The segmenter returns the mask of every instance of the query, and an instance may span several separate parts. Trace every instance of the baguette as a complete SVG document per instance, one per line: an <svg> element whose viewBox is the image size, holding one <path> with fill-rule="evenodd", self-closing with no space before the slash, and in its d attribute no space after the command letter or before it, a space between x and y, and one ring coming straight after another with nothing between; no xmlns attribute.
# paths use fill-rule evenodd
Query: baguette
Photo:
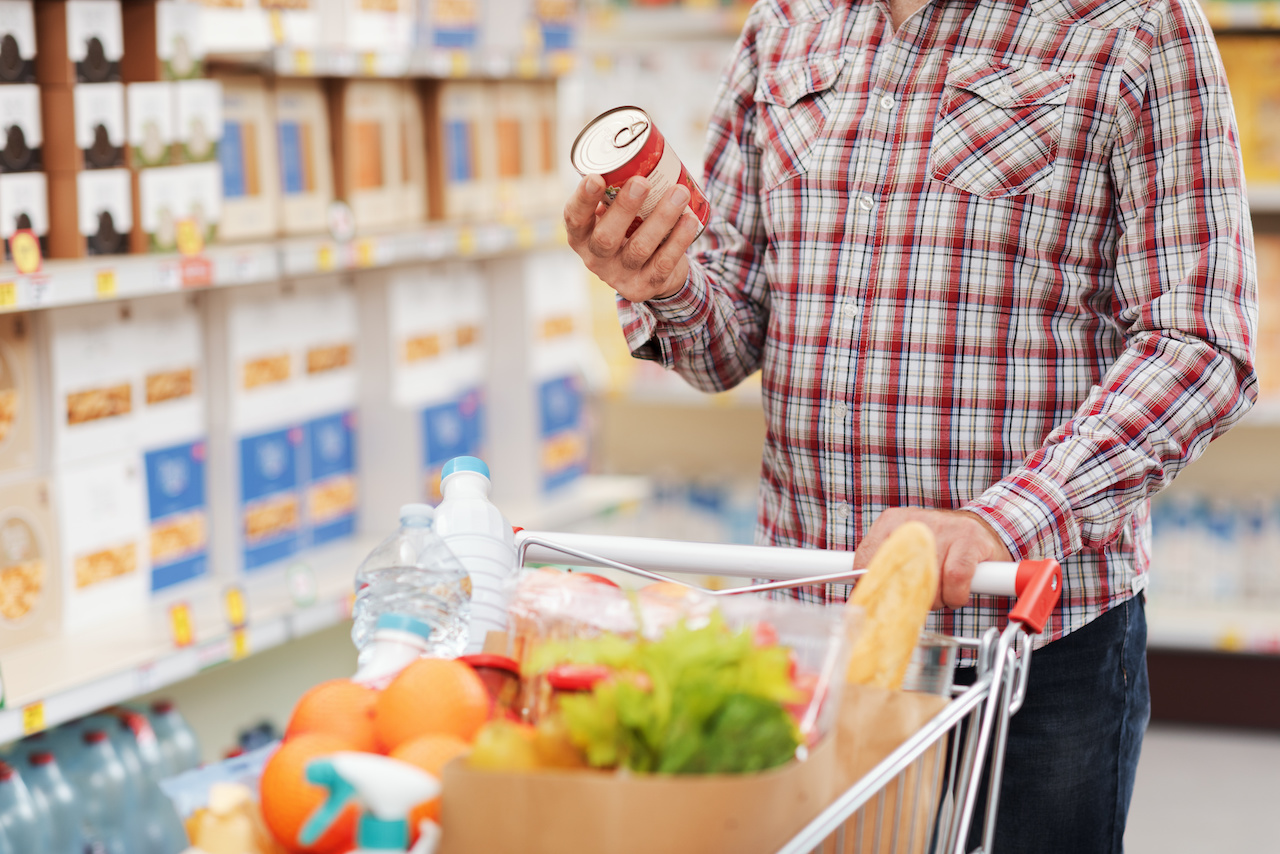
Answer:
<svg viewBox="0 0 1280 854"><path fill-rule="evenodd" d="M910 660L938 589L939 572L935 539L930 529L921 522L908 522L895 530L884 542L874 556L865 575L856 584L848 604L864 608L862 628L853 645L847 672L847 683L874 686L890 690L900 689Z"/></svg>

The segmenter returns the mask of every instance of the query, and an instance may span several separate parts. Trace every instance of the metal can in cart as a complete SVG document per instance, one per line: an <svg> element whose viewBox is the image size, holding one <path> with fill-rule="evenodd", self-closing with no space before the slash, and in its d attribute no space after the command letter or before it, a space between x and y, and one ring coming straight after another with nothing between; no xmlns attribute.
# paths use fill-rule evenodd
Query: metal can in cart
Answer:
<svg viewBox="0 0 1280 854"><path fill-rule="evenodd" d="M710 218L710 205L705 195L647 113L638 107L624 106L607 111L594 119L580 132L571 149L571 162L580 175L600 174L606 182L605 204L612 204L626 180L639 174L650 182L650 192L628 230L628 237L651 214L668 190L677 184L682 184L689 190L690 199L685 211L698 219L700 235Z"/></svg>
<svg viewBox="0 0 1280 854"><path fill-rule="evenodd" d="M974 656L978 676L971 686L951 686L949 703L855 782L779 850L781 854L851 854L939 854L992 853L1009 720L1025 699L1031 656L1031 637L1041 632L1061 593L1061 568L1054 560L980 564L972 582L973 592L1018 597L1004 632L991 628L979 639L952 638L951 643ZM709 592L713 595L734 595L814 584L855 581L862 571L850 570L850 553L803 549L682 543L654 539L520 531L517 535L519 563L555 561L614 568L656 581L678 581L659 573L733 575L748 578L773 577L781 580ZM984 784L988 795L982 817L977 812Z"/></svg>

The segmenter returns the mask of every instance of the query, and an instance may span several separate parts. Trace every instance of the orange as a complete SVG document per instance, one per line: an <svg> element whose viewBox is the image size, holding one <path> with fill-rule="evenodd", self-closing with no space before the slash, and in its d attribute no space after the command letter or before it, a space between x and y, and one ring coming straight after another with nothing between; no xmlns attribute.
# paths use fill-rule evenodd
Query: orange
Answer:
<svg viewBox="0 0 1280 854"><path fill-rule="evenodd" d="M438 734L418 737L402 744L390 753L391 757L415 766L441 780L444 765L452 759L469 751L471 745L453 735ZM409 816L411 829L416 840L418 826L423 819L440 820L440 798L438 797L414 807Z"/></svg>
<svg viewBox="0 0 1280 854"><path fill-rule="evenodd" d="M260 781L261 812L270 831L289 851L310 854L337 854L353 848L357 813L354 805L344 811L325 834L313 846L303 847L296 840L305 821L327 800L327 789L305 780L305 769L311 760L341 751L356 749L350 741L329 733L303 733L284 743L266 763Z"/></svg>
<svg viewBox="0 0 1280 854"><path fill-rule="evenodd" d="M424 658L411 663L379 694L374 707L374 726L378 742L389 752L420 735L449 734L469 743L489 716L491 709L491 699L483 682L471 667L464 663L449 659Z"/></svg>
<svg viewBox="0 0 1280 854"><path fill-rule="evenodd" d="M373 711L377 695L375 690L344 679L334 679L317 685L307 691L297 703L285 733L286 740L303 733L322 732L341 736L354 745L352 749L369 752L378 752L378 744L374 734Z"/></svg>

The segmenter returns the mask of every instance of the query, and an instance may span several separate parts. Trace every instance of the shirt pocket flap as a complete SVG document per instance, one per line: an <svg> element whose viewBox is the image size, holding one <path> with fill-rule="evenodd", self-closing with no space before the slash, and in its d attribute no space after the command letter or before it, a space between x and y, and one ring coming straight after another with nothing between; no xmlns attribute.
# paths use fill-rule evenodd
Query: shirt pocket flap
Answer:
<svg viewBox="0 0 1280 854"><path fill-rule="evenodd" d="M1028 69L1002 65L989 65L974 67L966 65L953 69L946 82L948 86L969 92L998 107L1011 108L1035 105L1060 105L1066 102L1074 75L1050 69Z"/></svg>
<svg viewBox="0 0 1280 854"><path fill-rule="evenodd" d="M826 90L834 84L844 63L843 56L828 55L811 57L800 61L787 62L769 69L762 70L756 89L755 97L758 102L769 103L780 107L789 108L808 95Z"/></svg>

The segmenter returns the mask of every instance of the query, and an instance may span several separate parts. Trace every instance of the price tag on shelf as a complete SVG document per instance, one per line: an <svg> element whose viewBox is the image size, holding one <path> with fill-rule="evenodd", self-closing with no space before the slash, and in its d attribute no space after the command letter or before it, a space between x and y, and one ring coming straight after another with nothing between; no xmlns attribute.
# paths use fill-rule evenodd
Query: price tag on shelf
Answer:
<svg viewBox="0 0 1280 854"><path fill-rule="evenodd" d="M355 265L360 268L366 268L374 266L375 262L375 242L367 238L356 241L355 248Z"/></svg>
<svg viewBox="0 0 1280 854"><path fill-rule="evenodd" d="M117 295L118 289L116 272L110 269L97 271L95 275L96 295L99 299L109 299L113 298Z"/></svg>
<svg viewBox="0 0 1280 854"><path fill-rule="evenodd" d="M325 243L320 246L317 252L316 266L319 271L328 271L333 270L335 266L336 254L334 248L331 244Z"/></svg>
<svg viewBox="0 0 1280 854"><path fill-rule="evenodd" d="M536 242L536 232L533 225L527 222L522 222L517 226L516 235L516 242L519 249L528 249L533 247Z"/></svg>
<svg viewBox="0 0 1280 854"><path fill-rule="evenodd" d="M524 54L518 57L516 65L516 72L518 76L528 78L537 76L541 64L538 56L534 54Z"/></svg>
<svg viewBox="0 0 1280 854"><path fill-rule="evenodd" d="M0 309L11 308L15 308L18 303L16 282L11 281L0 282Z"/></svg>
<svg viewBox="0 0 1280 854"><path fill-rule="evenodd" d="M185 218L178 221L176 225L176 244L180 254L189 258L199 255L204 249L204 235L197 221L191 218Z"/></svg>
<svg viewBox="0 0 1280 854"><path fill-rule="evenodd" d="M31 229L21 229L13 233L9 239L9 249L14 264L18 272L25 275L39 272L42 267L42 253L38 238Z"/></svg>
<svg viewBox="0 0 1280 854"><path fill-rule="evenodd" d="M470 56L466 52L458 51L454 51L449 54L449 74L454 77L464 77L469 74L471 66Z"/></svg>
<svg viewBox="0 0 1280 854"><path fill-rule="evenodd" d="M295 50L292 57L293 63L292 73L302 76L306 76L314 73L315 67L314 56L310 51L302 50Z"/></svg>
<svg viewBox="0 0 1280 854"><path fill-rule="evenodd" d="M42 700L23 707L22 712L23 735L31 735L43 731L46 727L45 709Z"/></svg>
<svg viewBox="0 0 1280 854"><path fill-rule="evenodd" d="M249 656L251 651L250 646L248 628L238 628L232 631L232 640L230 657L232 661L238 661Z"/></svg>
<svg viewBox="0 0 1280 854"><path fill-rule="evenodd" d="M558 51L548 55L548 65L550 70L553 75L566 75L574 69L576 60L575 54L569 51Z"/></svg>
<svg viewBox="0 0 1280 854"><path fill-rule="evenodd" d="M180 648L185 648L194 644L194 626L189 602L177 602L169 607L169 613L172 639L175 647Z"/></svg>
<svg viewBox="0 0 1280 854"><path fill-rule="evenodd" d="M285 32L282 12L278 9L271 9L269 15L269 23L272 41L276 45L282 45L285 41Z"/></svg>
<svg viewBox="0 0 1280 854"><path fill-rule="evenodd" d="M246 600L243 588L238 585L229 585L224 591L224 607L228 625L234 629L243 629L247 624L248 616Z"/></svg>
<svg viewBox="0 0 1280 854"><path fill-rule="evenodd" d="M475 253L477 246L476 235L473 229L468 227L460 228L457 234L457 250L459 255L468 256Z"/></svg>
<svg viewBox="0 0 1280 854"><path fill-rule="evenodd" d="M344 619L349 619L353 616L355 597L354 592L348 592L341 598L340 603L341 612Z"/></svg>
<svg viewBox="0 0 1280 854"><path fill-rule="evenodd" d="M367 52L360 55L360 73L366 76L376 77L379 73L379 55L375 52Z"/></svg>
<svg viewBox="0 0 1280 854"><path fill-rule="evenodd" d="M318 594L318 583L311 567L304 563L296 563L289 566L286 572L286 581L292 601L297 608L305 608L314 604Z"/></svg>

